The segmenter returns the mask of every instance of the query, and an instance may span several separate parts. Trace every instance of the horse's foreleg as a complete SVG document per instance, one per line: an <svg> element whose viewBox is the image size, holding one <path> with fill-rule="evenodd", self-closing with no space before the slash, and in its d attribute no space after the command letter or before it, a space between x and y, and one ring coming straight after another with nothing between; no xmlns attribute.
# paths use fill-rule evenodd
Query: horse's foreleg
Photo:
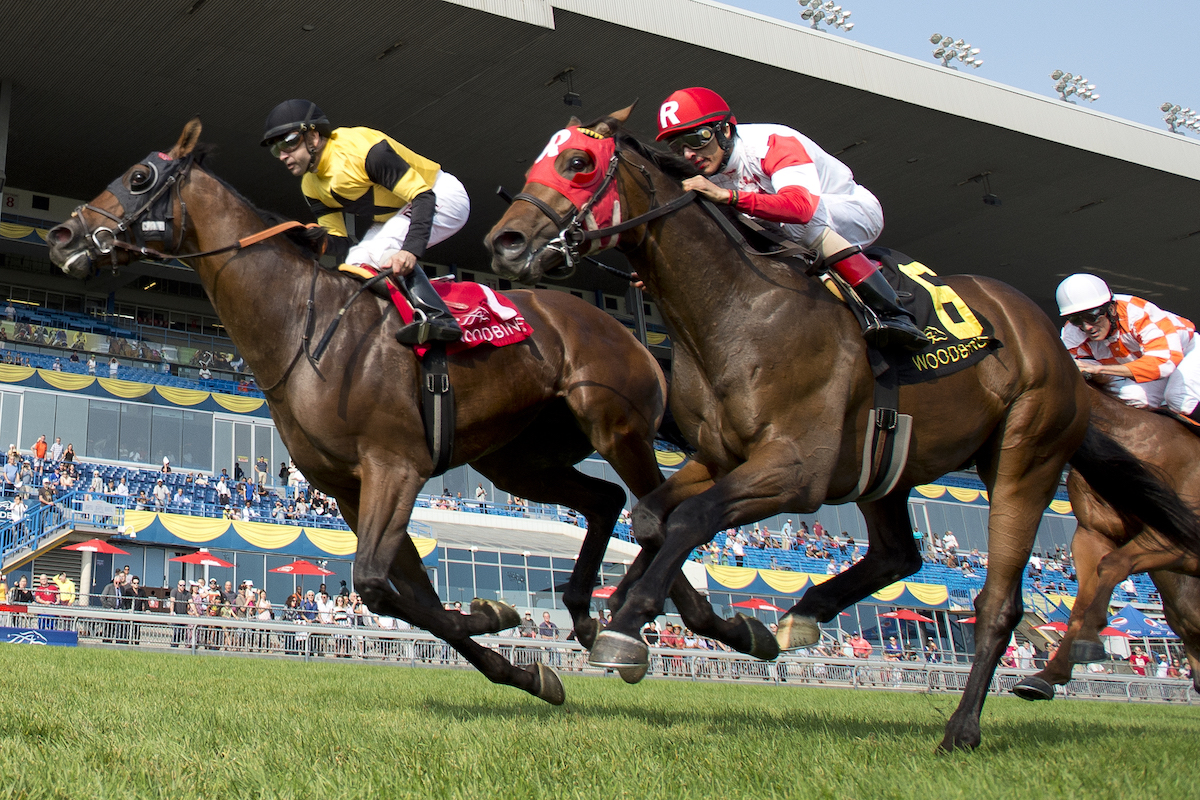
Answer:
<svg viewBox="0 0 1200 800"><path fill-rule="evenodd" d="M628 568L624 577L609 601L609 607L616 611L624 604L624 598L630 587L638 581L660 549L665 538L665 522L670 513L682 502L712 487L714 480L707 467L696 461L689 461L669 479L639 500L632 513L632 534L643 549Z"/></svg>
<svg viewBox="0 0 1200 800"><path fill-rule="evenodd" d="M1052 700L1054 696L1053 685L1065 685L1071 678L1072 670L1071 647L1085 627L1085 612L1097 596L1097 581L1096 566L1104 556L1116 547L1111 540L1095 531L1080 525L1073 536L1071 550L1077 573L1078 587L1067 630L1060 642L1057 652L1038 673L1024 678L1013 687L1013 692L1025 700Z"/></svg>
<svg viewBox="0 0 1200 800"><path fill-rule="evenodd" d="M918 571L923 563L911 531L907 508L908 489L901 488L879 501L860 505L868 530L868 550L863 558L847 570L818 585L809 588L799 602L780 619L777 635L781 649L793 649L814 644L819 638L819 623L830 621L845 608L881 589Z"/></svg>
<svg viewBox="0 0 1200 800"><path fill-rule="evenodd" d="M753 459L739 466L708 489L681 502L667 518L663 545L640 579L631 588L608 629L601 633L592 652L591 662L597 665L620 668L644 665L649 657L641 634L644 625L662 613L663 603L684 562L696 547L709 541L717 531L749 521L765 518L787 503L789 508L807 510L805 503L817 504L825 486L813 490L814 481L807 481L794 446L791 442L774 441L761 447ZM815 465L818 474L828 474L827 464ZM803 497L797 495L797 486L810 489Z"/></svg>

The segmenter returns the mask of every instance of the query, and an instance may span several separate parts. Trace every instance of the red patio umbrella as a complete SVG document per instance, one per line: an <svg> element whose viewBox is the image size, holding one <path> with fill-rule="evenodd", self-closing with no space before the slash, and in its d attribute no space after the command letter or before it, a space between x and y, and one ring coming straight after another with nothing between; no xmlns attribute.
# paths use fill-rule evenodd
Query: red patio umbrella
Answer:
<svg viewBox="0 0 1200 800"><path fill-rule="evenodd" d="M169 561L210 567L233 568L233 564L218 557L205 550L200 551L169 559Z"/></svg>
<svg viewBox="0 0 1200 800"><path fill-rule="evenodd" d="M334 571L325 569L306 560L301 559L274 569L269 570L270 572L297 575L318 575L325 576L335 574Z"/></svg>
<svg viewBox="0 0 1200 800"><path fill-rule="evenodd" d="M334 571L328 570L321 567L306 560L300 559L293 562L268 571L275 573L290 574L294 578L298 575L302 577L308 575L314 575L325 576L335 574ZM293 579L293 590L295 591L297 586L296 581ZM303 579L299 585L303 592Z"/></svg>
<svg viewBox="0 0 1200 800"><path fill-rule="evenodd" d="M935 620L908 609L900 609L900 610L879 614L880 617L931 623L935 623Z"/></svg>
<svg viewBox="0 0 1200 800"><path fill-rule="evenodd" d="M1042 631L1053 631L1061 633L1065 633L1068 629L1068 625L1060 621L1057 621L1037 626L1036 629Z"/></svg>
<svg viewBox="0 0 1200 800"><path fill-rule="evenodd" d="M606 599L612 596L615 592L617 587L614 585L606 585L598 587L593 591L592 596L595 599Z"/></svg>
<svg viewBox="0 0 1200 800"><path fill-rule="evenodd" d="M767 610L779 612L784 610L764 600L756 599L749 600L732 603L733 607L744 608L756 610Z"/></svg>
<svg viewBox="0 0 1200 800"><path fill-rule="evenodd" d="M970 617L964 618L956 620L956 622L966 624L973 624L977 621L975 616Z"/></svg>
<svg viewBox="0 0 1200 800"><path fill-rule="evenodd" d="M128 552L105 541L97 538L95 538L75 544L63 547L63 550L97 553L116 554L129 555Z"/></svg>
<svg viewBox="0 0 1200 800"><path fill-rule="evenodd" d="M1114 637L1130 639L1133 638L1130 634L1110 626L1103 628L1099 633L1100 636Z"/></svg>

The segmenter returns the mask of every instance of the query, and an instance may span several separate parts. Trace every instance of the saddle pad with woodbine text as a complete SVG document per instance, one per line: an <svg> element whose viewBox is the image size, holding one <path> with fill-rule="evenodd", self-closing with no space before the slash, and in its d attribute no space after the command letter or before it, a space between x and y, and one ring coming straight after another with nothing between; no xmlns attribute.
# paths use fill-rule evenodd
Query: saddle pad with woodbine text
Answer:
<svg viewBox="0 0 1200 800"><path fill-rule="evenodd" d="M458 342L447 343L447 354L453 354L484 344L500 347L522 342L532 334L532 329L511 300L486 286L471 282L456 282L449 278L431 280L432 284L464 332ZM411 305L392 281L384 280L389 294L404 324L412 322L414 315ZM338 270L363 280L371 279L378 271L374 266L342 264ZM425 345L416 345L413 349L418 357L422 357L429 348Z"/></svg>
<svg viewBox="0 0 1200 800"><path fill-rule="evenodd" d="M932 343L926 349L912 353L901 354L887 353L887 361L896 368L900 384L905 385L923 382L950 375L976 364L1003 344L995 338L993 326L986 318L970 309L957 293L928 268L903 254L883 247L869 247L863 253L879 265L885 277L897 292L903 306L914 315L918 327L924 331Z"/></svg>

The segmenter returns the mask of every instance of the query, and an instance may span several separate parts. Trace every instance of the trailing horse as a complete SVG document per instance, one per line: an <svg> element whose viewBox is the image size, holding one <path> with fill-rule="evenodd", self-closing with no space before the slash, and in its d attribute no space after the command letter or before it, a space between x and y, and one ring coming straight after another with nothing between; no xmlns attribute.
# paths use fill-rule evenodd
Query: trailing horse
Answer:
<svg viewBox="0 0 1200 800"><path fill-rule="evenodd" d="M1108 624L1108 610L1114 588L1132 573L1148 572L1160 592L1168 621L1182 639L1193 667L1193 681L1200 692L1200 561L1195 554L1175 546L1142 520L1119 513L1104 498L1113 492L1099 492L1076 471L1068 479L1068 492L1078 524L1071 546L1079 586L1067 630L1054 657L1036 674L1020 680L1012 691L1027 700L1053 700L1053 685L1065 685L1071 678L1072 664L1099 661L1107 656L1098 633ZM1151 467L1155 475L1189 501L1193 509L1200 508L1200 439L1189 425L1164 414L1133 408L1104 392L1093 388L1089 393L1093 406L1091 423Z"/></svg>
<svg viewBox="0 0 1200 800"><path fill-rule="evenodd" d="M280 435L295 463L314 486L334 496L358 540L354 571L356 588L372 611L402 618L445 639L492 681L513 685L552 703L564 702L561 681L545 664L520 668L469 638L515 626L520 616L503 602L475 600L468 615L443 609L406 529L417 494L434 469L421 418L420 371L415 355L392 339L400 323L388 304L369 294L357 300L319 363L310 355L310 336L326 328L357 288L353 282L321 268L281 237L250 245L266 227L254 207L200 166L200 120L190 121L169 153L153 153L49 233L50 257L71 276L87 277L101 260L115 266L145 252L144 237L192 264L227 332L259 380ZM449 356L449 373L458 398L452 465L469 463L503 490L537 502L563 504L578 510L588 522L587 534L564 596L580 639L589 643L599 626L588 616L593 584L626 495L618 486L582 474L572 466L594 450L606 458L636 496L645 495L663 481L653 451L653 436L664 412L666 384L654 358L612 317L565 292L507 292L534 332L525 342L500 348L484 345Z"/></svg>
<svg viewBox="0 0 1200 800"><path fill-rule="evenodd" d="M624 251L661 310L675 344L670 409L697 455L634 509L634 528L639 541L656 556L643 568L631 569L614 598L621 606L592 648L591 663L628 668L644 665L647 655L640 629L662 611L667 587L690 553L721 530L783 512L812 513L824 503L848 496L858 484L874 379L858 324L844 303L789 262L746 254L678 185L692 170L678 159L651 149L619 130L632 109L625 109L590 126L556 132L530 172L538 171L487 237L494 272L527 283L601 243ZM975 747L980 741L979 716L994 669L1022 612L1021 579L1042 513L1055 493L1063 467L1084 441L1090 407L1086 386L1049 320L1029 299L1002 283L982 277L949 277L941 299L961 301L988 320L1002 345L969 369L900 389L899 406L914 417L911 456L893 492L860 506L869 531L869 551L853 568L813 588L780 620L779 645L786 650L815 643L822 621L922 566L907 512L908 489L974 462L990 493L989 571L976 603L976 656L962 700L947 725L941 748ZM1078 457L1085 471L1104 471L1107 457L1128 465L1096 435ZM1163 529L1200 551L1200 527L1176 498L1190 527ZM1142 497L1109 498L1134 514L1157 513Z"/></svg>

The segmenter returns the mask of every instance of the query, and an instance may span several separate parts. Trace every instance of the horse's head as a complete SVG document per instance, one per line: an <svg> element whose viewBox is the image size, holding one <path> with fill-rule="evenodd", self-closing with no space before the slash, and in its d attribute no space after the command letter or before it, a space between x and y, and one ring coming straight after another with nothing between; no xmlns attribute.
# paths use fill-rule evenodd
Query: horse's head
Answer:
<svg viewBox="0 0 1200 800"><path fill-rule="evenodd" d="M175 208L180 185L189 168L201 131L200 118L195 118L186 124L178 141L168 152L153 152L108 185L106 190L92 201L77 208L68 220L50 230L47 238L51 260L67 274L76 278L85 278L95 273L101 260L115 268L129 261L151 241L166 247L181 244L184 235L182 215L177 218Z"/></svg>
<svg viewBox="0 0 1200 800"><path fill-rule="evenodd" d="M525 185L510 207L485 238L485 245L492 255L492 268L497 274L526 283L535 283L545 276L560 277L573 271L576 262L582 255L615 246L619 235L596 236L590 235L621 222L621 205L616 177L619 160L614 136L633 110L631 106L586 127L573 117L566 128L555 133L527 173Z"/></svg>

